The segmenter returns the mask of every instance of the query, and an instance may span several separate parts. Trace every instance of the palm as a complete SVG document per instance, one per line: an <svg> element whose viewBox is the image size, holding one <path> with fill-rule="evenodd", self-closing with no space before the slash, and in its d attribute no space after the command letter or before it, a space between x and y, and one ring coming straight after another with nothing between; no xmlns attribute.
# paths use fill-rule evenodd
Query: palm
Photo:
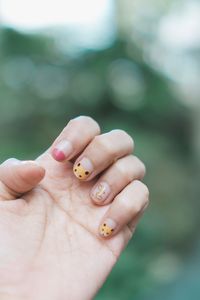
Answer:
<svg viewBox="0 0 200 300"><path fill-rule="evenodd" d="M100 207L93 204L89 196L89 192L94 182L80 182L73 176L71 163L61 164L54 161L48 153L38 159L43 167L47 170L45 178L34 190L24 195L23 199L16 200L15 205L3 204L4 206L0 211L0 231L1 243L3 246L1 254L6 267L4 271L14 285L20 281L26 286L32 286L33 290L32 295L33 299L43 300L48 299L91 299L102 284L106 278L120 253L131 235L130 231L127 226L117 235L111 239L103 240L98 235L98 226L109 205ZM12 273L8 266L12 265ZM7 253L5 260L4 248ZM19 266L25 266L22 270ZM62 297L58 298L59 292Z"/></svg>

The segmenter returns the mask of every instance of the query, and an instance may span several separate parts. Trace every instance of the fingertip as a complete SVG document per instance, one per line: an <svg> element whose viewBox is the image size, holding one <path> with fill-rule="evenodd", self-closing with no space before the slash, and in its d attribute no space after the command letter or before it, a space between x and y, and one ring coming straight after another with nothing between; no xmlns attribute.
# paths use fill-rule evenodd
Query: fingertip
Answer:
<svg viewBox="0 0 200 300"><path fill-rule="evenodd" d="M51 153L53 158L57 161L59 162L63 162L65 159L65 153L64 155L63 151L61 151L56 148L55 147L52 151L52 153Z"/></svg>
<svg viewBox="0 0 200 300"><path fill-rule="evenodd" d="M71 141L67 140L68 139L64 139L59 142L59 143L52 147L51 154L54 159L59 162L63 162L70 158L73 154L74 150Z"/></svg>
<svg viewBox="0 0 200 300"><path fill-rule="evenodd" d="M44 177L46 172L44 168L40 166L39 165L36 169L35 167L35 174L39 181L41 181Z"/></svg>
<svg viewBox="0 0 200 300"><path fill-rule="evenodd" d="M36 161L23 161L22 164L23 166L21 175L24 179L29 180L34 184L35 183L39 182L44 178L45 174L45 169Z"/></svg>

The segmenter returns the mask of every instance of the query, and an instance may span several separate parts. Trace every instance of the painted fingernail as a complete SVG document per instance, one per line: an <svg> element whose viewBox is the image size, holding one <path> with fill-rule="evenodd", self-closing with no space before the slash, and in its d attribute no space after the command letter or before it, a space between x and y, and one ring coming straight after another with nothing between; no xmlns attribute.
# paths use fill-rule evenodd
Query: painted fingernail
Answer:
<svg viewBox="0 0 200 300"><path fill-rule="evenodd" d="M98 202L102 202L106 200L106 199L109 195L111 191L110 187L107 182L101 182L95 186L94 187L91 192L91 196L94 201Z"/></svg>
<svg viewBox="0 0 200 300"><path fill-rule="evenodd" d="M107 237L111 236L114 232L117 226L116 222L113 220L108 218L108 219L105 220L101 225L99 229L99 234L103 237Z"/></svg>
<svg viewBox="0 0 200 300"><path fill-rule="evenodd" d="M57 146L53 149L52 154L54 158L58 161L62 162L63 161L69 157L69 155L73 152L73 148L71 142L67 141L68 140L64 140L62 141L56 145Z"/></svg>
<svg viewBox="0 0 200 300"><path fill-rule="evenodd" d="M73 171L76 177L80 179L80 180L84 180L88 178L93 171L94 169L92 162L87 158L85 157L83 158L74 166Z"/></svg>

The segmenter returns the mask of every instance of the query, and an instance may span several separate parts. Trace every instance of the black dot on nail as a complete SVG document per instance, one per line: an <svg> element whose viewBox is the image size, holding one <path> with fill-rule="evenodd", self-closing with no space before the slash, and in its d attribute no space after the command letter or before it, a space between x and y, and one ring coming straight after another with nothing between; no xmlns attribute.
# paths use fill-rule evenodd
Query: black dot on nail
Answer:
<svg viewBox="0 0 200 300"><path fill-rule="evenodd" d="M78 166L80 166L80 163L78 163Z"/></svg>
<svg viewBox="0 0 200 300"><path fill-rule="evenodd" d="M103 225L104 226L106 226L105 222Z"/></svg>
<svg viewBox="0 0 200 300"><path fill-rule="evenodd" d="M85 175L88 175L90 173L87 171L86 170Z"/></svg>
<svg viewBox="0 0 200 300"><path fill-rule="evenodd" d="M111 229L112 233L114 230L115 229Z"/></svg>
<svg viewBox="0 0 200 300"><path fill-rule="evenodd" d="M77 172L77 169L75 169L75 172Z"/></svg>
<svg viewBox="0 0 200 300"><path fill-rule="evenodd" d="M83 176L79 175L80 178Z"/></svg>

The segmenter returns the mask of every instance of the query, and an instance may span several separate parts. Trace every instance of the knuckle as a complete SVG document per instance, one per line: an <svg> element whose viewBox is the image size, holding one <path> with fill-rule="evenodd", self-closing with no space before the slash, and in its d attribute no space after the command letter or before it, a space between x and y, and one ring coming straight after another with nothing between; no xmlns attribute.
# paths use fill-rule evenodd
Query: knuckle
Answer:
<svg viewBox="0 0 200 300"><path fill-rule="evenodd" d="M113 173L119 173L124 174L124 168L125 170L124 165L121 161L122 160L118 160L115 162L114 169L115 167L115 172Z"/></svg>
<svg viewBox="0 0 200 300"><path fill-rule="evenodd" d="M83 115L79 116L75 118L70 120L69 123L69 124L73 124L73 125L75 124L83 126L84 125L91 126L95 128L95 131L97 134L100 133L100 127L98 123L91 117L89 116L88 116Z"/></svg>
<svg viewBox="0 0 200 300"><path fill-rule="evenodd" d="M116 161L114 165L115 171L125 178L127 182L131 182L135 178L143 178L145 174L145 166L142 161L135 156L133 155L129 155Z"/></svg>
<svg viewBox="0 0 200 300"><path fill-rule="evenodd" d="M115 157L117 153L117 149L115 147L114 148L112 144L107 141L104 141L102 144L102 146L105 152L107 153L108 157Z"/></svg>
<svg viewBox="0 0 200 300"><path fill-rule="evenodd" d="M115 129L111 131L113 133L117 135L119 137L117 138L124 139L128 142L127 143L131 144L130 145L130 147L133 151L134 147L134 141L132 137L124 130L120 129Z"/></svg>
<svg viewBox="0 0 200 300"><path fill-rule="evenodd" d="M142 177L144 177L146 174L146 167L144 163L140 160L141 168Z"/></svg>
<svg viewBox="0 0 200 300"><path fill-rule="evenodd" d="M108 139L106 139L104 135L99 135L94 138L95 145L98 147L109 156L111 157L115 155L116 154L116 150L112 143L110 143Z"/></svg>
<svg viewBox="0 0 200 300"><path fill-rule="evenodd" d="M137 215L141 212L142 208L141 203L137 202L135 202L132 206L131 210L132 214L133 215Z"/></svg>
<svg viewBox="0 0 200 300"><path fill-rule="evenodd" d="M75 119L85 123L92 123L96 124L97 123L92 117L84 115L82 115L76 118Z"/></svg>
<svg viewBox="0 0 200 300"><path fill-rule="evenodd" d="M132 215L134 216L139 214L141 212L142 208L141 202L139 201L131 201L130 203L129 201L129 205L126 205L129 207L127 207L129 210L131 214ZM128 201L126 202L128 203Z"/></svg>
<svg viewBox="0 0 200 300"><path fill-rule="evenodd" d="M77 122L77 118L72 118L74 119L70 119L67 125L76 123Z"/></svg>
<svg viewBox="0 0 200 300"><path fill-rule="evenodd" d="M14 158L10 158L4 161L4 162L0 164L0 175L5 174L3 173L7 174L8 172L8 170L13 170L14 167L20 165L20 161L18 159Z"/></svg>
<svg viewBox="0 0 200 300"><path fill-rule="evenodd" d="M137 215L141 212L142 208L141 202L139 201L128 201L128 199L124 199L123 204L123 208L125 212L126 210L127 214L128 212L133 216Z"/></svg>
<svg viewBox="0 0 200 300"><path fill-rule="evenodd" d="M118 135L122 135L120 136L124 135L124 136L128 135L126 131L122 129L114 129L110 132L117 134Z"/></svg>
<svg viewBox="0 0 200 300"><path fill-rule="evenodd" d="M65 128L66 130L70 127L74 127L81 128L79 127L83 128L83 126L86 126L91 129L92 133L94 131L95 134L99 134L101 131L99 124L92 118L88 116L79 116L75 118L70 120Z"/></svg>
<svg viewBox="0 0 200 300"><path fill-rule="evenodd" d="M149 202L149 191L146 185L140 181L137 181L137 180L133 182L133 186L131 183L132 188L134 186L134 193L136 193L134 201L130 200L132 199L131 194L127 195L128 196L124 197L120 194L115 197L116 201L124 212L129 214L132 216L136 216L140 214L148 206ZM133 192L133 189L132 191L131 193Z"/></svg>
<svg viewBox="0 0 200 300"><path fill-rule="evenodd" d="M94 122L96 122L92 117L84 115L82 115L74 119L79 120L86 123L91 122L89 123Z"/></svg>
<svg viewBox="0 0 200 300"><path fill-rule="evenodd" d="M133 180L133 176L132 172L133 173L131 169L127 168L127 166L124 162L123 164L123 159L120 159L116 161L114 165L114 170L115 168L114 173L117 174L118 174L126 180L126 182L131 182Z"/></svg>
<svg viewBox="0 0 200 300"><path fill-rule="evenodd" d="M135 184L137 184L142 197L143 200L144 198L144 202L147 203L149 202L149 190L148 188L143 182L139 181L135 181Z"/></svg>
<svg viewBox="0 0 200 300"><path fill-rule="evenodd" d="M138 165L138 166L140 170L141 177L144 177L146 173L146 166L145 165L138 157L134 156L134 159L137 161Z"/></svg>
<svg viewBox="0 0 200 300"><path fill-rule="evenodd" d="M147 201L149 200L149 193L150 195L148 187L144 184L143 185L143 190L144 196Z"/></svg>
<svg viewBox="0 0 200 300"><path fill-rule="evenodd" d="M9 158L3 162L2 165L2 166L6 165L4 166L9 165L13 165L19 163L19 162L20 161L15 158Z"/></svg>
<svg viewBox="0 0 200 300"><path fill-rule="evenodd" d="M115 197L116 204L117 202L119 207L123 212L124 210L124 213L129 215L134 216L140 213L142 209L141 201L132 201L132 200L131 196L123 196L120 194Z"/></svg>

